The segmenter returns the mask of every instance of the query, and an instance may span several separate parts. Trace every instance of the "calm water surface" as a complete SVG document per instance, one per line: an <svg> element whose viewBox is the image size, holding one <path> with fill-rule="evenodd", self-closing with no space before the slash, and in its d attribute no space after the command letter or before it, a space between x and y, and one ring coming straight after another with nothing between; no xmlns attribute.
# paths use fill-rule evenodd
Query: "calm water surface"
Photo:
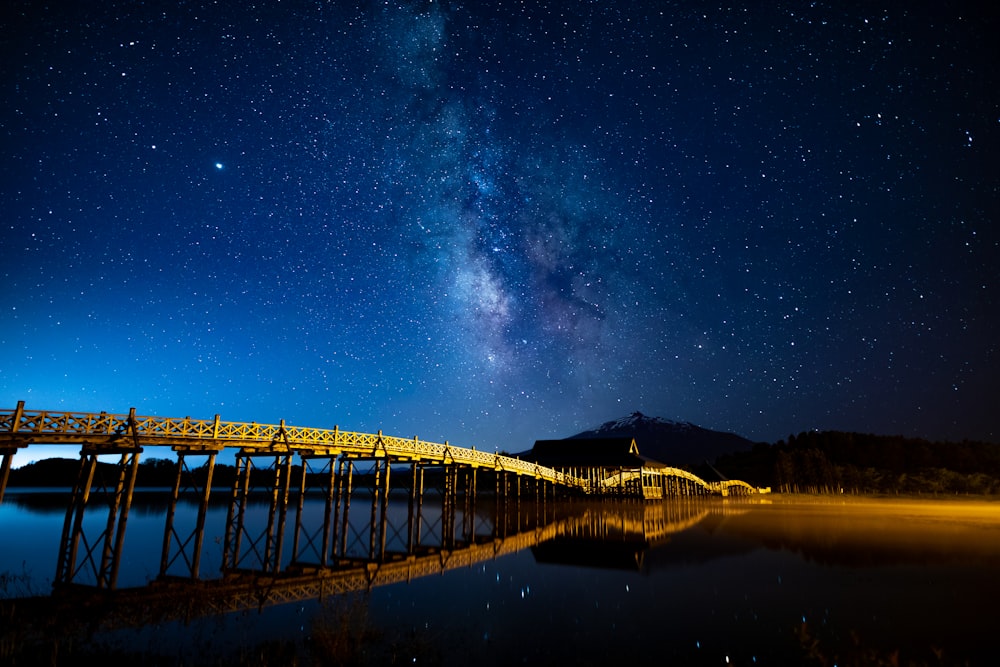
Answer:
<svg viewBox="0 0 1000 667"><path fill-rule="evenodd" d="M279 534L264 499L247 507L239 572L221 573L228 498L208 506L197 580L183 556L174 559L163 578L160 573L166 510L164 494L139 493L129 515L114 592L93 591L84 564L73 587L53 587L68 494L9 490L0 511L0 664L77 664L83 656L141 660L145 664L288 664L597 665L655 661L659 664L751 665L998 664L996 637L1000 594L1000 504L985 502L781 498L689 502L520 504L499 510L491 502L461 505L449 519L440 502L426 501L416 522L405 497L390 499L383 515L363 493L353 498L346 531L338 520L323 551L324 502L306 498L297 530L294 500ZM172 549L185 540L191 550L198 507L193 500L178 505ZM83 533L98 545L108 513L88 510ZM261 562L269 524L275 536L270 573Z"/></svg>

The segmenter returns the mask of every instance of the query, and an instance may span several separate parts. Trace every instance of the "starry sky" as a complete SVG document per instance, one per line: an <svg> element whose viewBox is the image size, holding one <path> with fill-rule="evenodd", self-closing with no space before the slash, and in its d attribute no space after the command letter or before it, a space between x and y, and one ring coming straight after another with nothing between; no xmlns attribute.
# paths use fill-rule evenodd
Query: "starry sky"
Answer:
<svg viewBox="0 0 1000 667"><path fill-rule="evenodd" d="M698 2L105 2L45 3L11 0L0 10L2 258L0 265L0 407L141 413L332 427L511 451L527 449L536 438L563 437L636 411L772 442L810 428L997 442L1000 307L1000 93L997 13L969 3L773 2L736 7Z"/></svg>

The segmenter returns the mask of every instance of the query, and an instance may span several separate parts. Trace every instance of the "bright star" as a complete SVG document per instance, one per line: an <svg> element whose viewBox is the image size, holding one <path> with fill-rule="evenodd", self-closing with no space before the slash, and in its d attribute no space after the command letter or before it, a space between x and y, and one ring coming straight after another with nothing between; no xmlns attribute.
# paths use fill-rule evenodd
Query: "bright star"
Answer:
<svg viewBox="0 0 1000 667"><path fill-rule="evenodd" d="M223 163L217 162L214 165L217 170L222 170L224 167Z"/></svg>

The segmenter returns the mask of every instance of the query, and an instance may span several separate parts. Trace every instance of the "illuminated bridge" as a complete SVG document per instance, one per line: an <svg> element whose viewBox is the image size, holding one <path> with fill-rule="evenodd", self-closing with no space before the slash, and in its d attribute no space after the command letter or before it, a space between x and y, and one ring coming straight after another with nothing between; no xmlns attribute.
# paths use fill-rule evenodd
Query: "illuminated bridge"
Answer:
<svg viewBox="0 0 1000 667"><path fill-rule="evenodd" d="M672 495L725 495L763 491L741 481L707 482L685 470L668 467L618 471L596 480L592 474L576 475L509 456L464 447L385 435L380 431L376 434L286 425L283 420L276 425L221 421L219 415L210 420L136 415L134 407L126 414L39 411L27 411L22 400L14 410L0 410L0 452L3 458L0 480L0 502L5 490L14 453L33 444L81 445L82 464L81 477L86 478L88 465L92 469L98 455L120 454L124 483L129 485L142 448L150 446L170 447L179 456L178 478L184 455L207 455L213 467L215 454L227 448L237 448L237 470L248 469L253 456L285 457L276 466L289 465L294 454L304 460L320 458L344 461L367 460L383 463L384 483L388 486L389 464L411 464L414 471L427 466L440 467L453 473L460 469L496 471L497 493L511 481L519 493L522 478L550 491L557 489L597 495L631 495L654 499Z"/></svg>
<svg viewBox="0 0 1000 667"><path fill-rule="evenodd" d="M290 547L293 562L301 562L304 549L313 551L320 566L357 560L384 564L391 556L387 548L390 492L408 494L406 527L391 530L393 535L405 535L405 553L412 555L424 548L425 471L428 490L437 492L436 549L452 550L472 535L477 496L491 488L496 508L512 508L517 517L522 497L544 516L557 494L615 498L694 497L763 491L741 482L708 483L686 471L668 467L609 470L585 469L558 470L518 458L461 447L376 434L291 426L213 420L138 416L133 408L127 414L27 411L21 401L14 410L0 410L0 448L3 458L1 502L15 451L35 445L75 445L81 448L77 478L68 497L54 581L55 585L89 583L99 588L115 589L141 453L145 447L170 447L178 460L167 505L160 566L161 578L181 569L186 577L198 578L217 453L235 448L235 466L223 532L222 572L281 572ZM347 529L352 499L366 491L370 498L368 527L357 533ZM174 518L181 493L199 500L195 525L182 528ZM302 507L306 496L324 500L323 519L309 525ZM262 527L249 507L263 498L270 504ZM105 505L107 519L97 524L84 518ZM293 540L286 540L286 515L294 511ZM188 458L205 459L195 475ZM99 465L98 457L119 456L118 462ZM351 542L349 535L364 536Z"/></svg>
<svg viewBox="0 0 1000 667"><path fill-rule="evenodd" d="M134 407L128 414L26 411L20 401L16 410L0 410L0 449L4 456L4 478L10 468L9 458L17 449L34 444L81 444L85 454L121 454L141 451L145 446L168 446L179 452L208 454L228 448L238 448L242 456L298 454L303 457L344 457L350 459L388 459L395 463L413 462L435 465L450 465L492 469L530 477L566 487L584 489L586 485L584 481L556 471L511 457L463 447L384 435L380 431L375 434L286 425L283 420L278 425L221 421L218 414L213 420L146 416L136 416Z"/></svg>

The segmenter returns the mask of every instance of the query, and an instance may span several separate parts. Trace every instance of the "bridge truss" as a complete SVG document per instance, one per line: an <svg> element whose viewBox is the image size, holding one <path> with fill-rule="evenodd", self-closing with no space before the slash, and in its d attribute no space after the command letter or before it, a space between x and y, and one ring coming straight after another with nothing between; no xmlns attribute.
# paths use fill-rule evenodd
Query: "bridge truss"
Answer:
<svg viewBox="0 0 1000 667"><path fill-rule="evenodd" d="M453 445L385 435L380 430L376 434L329 429L286 425L283 419L277 424L222 421L217 414L212 420L137 415L134 408L125 414L45 411L26 411L22 400L14 410L0 410L0 452L3 456L0 478L0 502L5 490L13 455L17 450L35 444L79 444L84 460L109 453L123 456L122 466L133 466L144 446L170 446L181 458L185 454L203 454L212 456L226 448L236 448L238 458L266 455L285 458L297 453L302 459L321 457L328 458L381 460L385 462L492 470L509 474L516 479L524 477L572 491L600 495L621 495L634 491L642 497L663 497L675 493L681 495L725 495L765 491L740 481L707 482L687 471L676 468L644 468L640 471L622 471L599 480L574 475L509 456Z"/></svg>

